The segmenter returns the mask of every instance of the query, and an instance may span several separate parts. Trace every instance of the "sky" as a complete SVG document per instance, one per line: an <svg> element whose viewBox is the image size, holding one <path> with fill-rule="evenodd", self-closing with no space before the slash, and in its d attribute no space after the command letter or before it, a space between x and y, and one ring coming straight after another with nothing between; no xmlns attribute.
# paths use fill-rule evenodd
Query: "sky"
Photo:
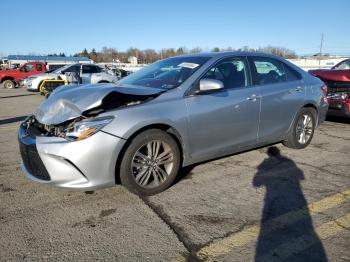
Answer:
<svg viewBox="0 0 350 262"><path fill-rule="evenodd" d="M68 55L82 51L84 48L100 50L103 46L115 48L120 51L124 51L130 47L135 47L141 49L151 48L157 50L164 48L176 48L184 46L188 48L200 47L207 50L217 47L223 48L228 47L238 48L248 46L253 48L264 47L269 45L289 48L300 55L319 53L321 34L324 33L324 47L322 51L337 54L350 54L350 31L349 26L350 0L306 0L246 0L242 1L234 0L126 0L60 0L56 1L42 0L1 0L0 56L5 56L11 54L38 54L58 53L63 52Z"/></svg>

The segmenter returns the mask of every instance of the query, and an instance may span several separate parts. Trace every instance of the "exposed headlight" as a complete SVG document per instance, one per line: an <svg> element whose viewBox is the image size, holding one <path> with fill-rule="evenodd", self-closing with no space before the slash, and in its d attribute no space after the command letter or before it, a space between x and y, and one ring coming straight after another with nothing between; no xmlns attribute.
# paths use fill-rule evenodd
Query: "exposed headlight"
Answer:
<svg viewBox="0 0 350 262"><path fill-rule="evenodd" d="M108 124L112 121L114 117L112 116L107 116L109 117L104 117L96 118L88 120L85 120L75 123L74 126L68 129L67 130L65 134L65 138L70 141L77 141L82 140L91 136L96 133L102 128Z"/></svg>
<svg viewBox="0 0 350 262"><path fill-rule="evenodd" d="M29 86L33 85L32 84L33 79L25 79L24 82L25 85Z"/></svg>
<svg viewBox="0 0 350 262"><path fill-rule="evenodd" d="M344 100L346 100L348 96L348 94L344 93L341 95L341 99Z"/></svg>

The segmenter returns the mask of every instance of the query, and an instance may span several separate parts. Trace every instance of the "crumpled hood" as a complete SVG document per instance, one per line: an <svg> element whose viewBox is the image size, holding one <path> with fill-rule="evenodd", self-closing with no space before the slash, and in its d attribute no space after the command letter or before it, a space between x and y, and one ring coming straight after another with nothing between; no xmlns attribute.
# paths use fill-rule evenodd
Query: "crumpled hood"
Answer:
<svg viewBox="0 0 350 262"><path fill-rule="evenodd" d="M310 73L315 76L319 77L324 80L337 81L350 81L350 70L342 70L324 69L320 69L316 70L309 70L309 74Z"/></svg>
<svg viewBox="0 0 350 262"><path fill-rule="evenodd" d="M165 90L145 87L132 87L118 86L114 84L87 84L85 85L71 85L58 88L50 95L50 97L41 104L39 106L34 113L35 118L42 124L51 125L56 125L83 115L83 113L95 108L101 108L105 103L107 108L115 108L137 101L143 101L149 98L157 96Z"/></svg>

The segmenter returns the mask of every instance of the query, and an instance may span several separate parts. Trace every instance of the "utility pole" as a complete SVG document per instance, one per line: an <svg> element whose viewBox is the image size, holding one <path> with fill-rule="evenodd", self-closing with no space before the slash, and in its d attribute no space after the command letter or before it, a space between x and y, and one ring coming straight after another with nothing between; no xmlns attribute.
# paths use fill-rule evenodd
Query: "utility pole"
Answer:
<svg viewBox="0 0 350 262"><path fill-rule="evenodd" d="M322 57L323 47L324 35L322 32L321 37L320 45L319 60L319 68L320 66L320 65Z"/></svg>

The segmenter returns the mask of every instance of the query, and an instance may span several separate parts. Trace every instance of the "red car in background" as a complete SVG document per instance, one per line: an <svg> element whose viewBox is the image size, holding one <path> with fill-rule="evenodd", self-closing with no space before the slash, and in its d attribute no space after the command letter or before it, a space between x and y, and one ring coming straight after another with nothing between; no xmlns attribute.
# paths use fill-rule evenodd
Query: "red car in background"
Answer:
<svg viewBox="0 0 350 262"><path fill-rule="evenodd" d="M0 83L2 83L4 88L12 88L16 87L21 79L25 78L31 75L44 73L46 70L46 66L44 63L40 62L29 62L22 65L19 69L13 70L4 70L0 71Z"/></svg>
<svg viewBox="0 0 350 262"><path fill-rule="evenodd" d="M346 59L336 65L330 69L326 70L322 69L316 70L309 70L309 73L321 79L327 85L328 89L327 96L329 104L329 108L328 113L330 115L345 116L350 117L350 59Z"/></svg>

